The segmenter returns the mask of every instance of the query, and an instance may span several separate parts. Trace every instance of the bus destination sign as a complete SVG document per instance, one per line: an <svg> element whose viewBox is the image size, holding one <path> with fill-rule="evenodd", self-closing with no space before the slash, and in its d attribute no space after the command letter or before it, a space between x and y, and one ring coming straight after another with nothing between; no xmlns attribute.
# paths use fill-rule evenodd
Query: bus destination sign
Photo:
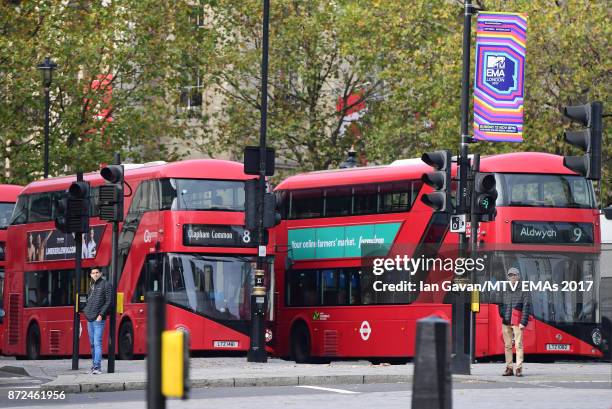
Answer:
<svg viewBox="0 0 612 409"><path fill-rule="evenodd" d="M512 221L512 243L535 244L560 244L564 245L581 244L593 244L594 240L593 223L565 222L541 222L519 221Z"/></svg>
<svg viewBox="0 0 612 409"><path fill-rule="evenodd" d="M185 224L183 227L183 244L186 246L201 246L224 247L257 247L256 239L250 231L241 226L215 225Z"/></svg>

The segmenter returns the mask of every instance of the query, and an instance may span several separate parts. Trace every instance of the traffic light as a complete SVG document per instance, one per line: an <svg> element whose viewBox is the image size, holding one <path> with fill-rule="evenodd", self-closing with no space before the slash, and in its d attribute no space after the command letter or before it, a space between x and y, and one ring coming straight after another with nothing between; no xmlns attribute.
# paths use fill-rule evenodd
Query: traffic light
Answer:
<svg viewBox="0 0 612 409"><path fill-rule="evenodd" d="M272 193L266 193L264 197L264 218L263 222L264 224L264 228L270 228L275 226L279 224L281 220L280 205L280 201L277 200L277 196Z"/></svg>
<svg viewBox="0 0 612 409"><path fill-rule="evenodd" d="M471 214L474 216L480 216L479 220L486 221L494 221L496 214L496 201L498 194L496 187L496 182L494 174L476 172L474 175L473 189L471 197L472 199L472 209Z"/></svg>
<svg viewBox="0 0 612 409"><path fill-rule="evenodd" d="M258 213L257 204L259 200L259 183L258 179L251 179L246 181L245 182L245 228L253 232L257 231L258 227L258 220L257 215Z"/></svg>
<svg viewBox="0 0 612 409"><path fill-rule="evenodd" d="M62 191L59 197L55 199L54 208L54 214L55 228L59 230L64 233L68 233L67 221L66 216L67 218L68 199L66 191Z"/></svg>
<svg viewBox="0 0 612 409"><path fill-rule="evenodd" d="M100 219L113 222L118 222L123 221L123 214L124 196L123 192L124 174L124 170L122 165L108 165L101 170L100 174L108 183L100 186L99 191L99 197Z"/></svg>
<svg viewBox="0 0 612 409"><path fill-rule="evenodd" d="M90 188L89 183L82 181L75 181L70 186L68 190L56 201L55 218L55 225L57 229L65 233L84 233L88 231L89 227Z"/></svg>
<svg viewBox="0 0 612 409"><path fill-rule="evenodd" d="M423 154L421 158L423 162L433 167L436 171L428 173L422 174L422 181L433 188L435 192L424 194L421 198L422 202L436 211L441 212L452 212L451 186L451 152L447 150L442 150Z"/></svg>
<svg viewBox="0 0 612 409"><path fill-rule="evenodd" d="M564 166L574 171L591 180L597 180L601 179L601 154L602 132L602 121L603 105L600 101L595 101L584 105L574 106L568 106L564 108L564 115L573 121L577 121L588 128L579 130L566 130L564 133L564 141L578 147L587 153L585 155L564 157L563 162Z"/></svg>
<svg viewBox="0 0 612 409"><path fill-rule="evenodd" d="M258 204L260 201L260 192L258 179L252 179L245 182L245 223L246 229L253 231L257 231L259 225L258 210ZM273 227L279 224L281 219L281 215L278 208L280 204L273 193L266 193L264 195L263 218L263 226L265 229Z"/></svg>

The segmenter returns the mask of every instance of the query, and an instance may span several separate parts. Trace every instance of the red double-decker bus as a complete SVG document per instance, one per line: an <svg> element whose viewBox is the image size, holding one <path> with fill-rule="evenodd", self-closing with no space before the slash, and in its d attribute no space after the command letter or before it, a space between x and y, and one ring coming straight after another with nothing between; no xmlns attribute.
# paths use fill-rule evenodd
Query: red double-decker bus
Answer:
<svg viewBox="0 0 612 409"><path fill-rule="evenodd" d="M125 166L125 218L119 233L119 275L117 293L118 356L122 359L146 352L146 293L153 290L164 293L167 300L167 328L189 330L191 347L195 350L243 351L248 349L249 303L257 250L249 231L244 228L245 181L253 176L244 175L243 164L217 160L191 160L173 163L153 164L136 167ZM31 183L20 194L8 231L8 256L5 304L8 311L7 334L4 344L6 354L35 358L41 355L70 355L72 351L73 306L76 292L87 293L90 268L98 267L109 280L111 257L111 226L99 218L99 186L106 182L96 173L83 175L91 185L90 231L83 235L83 249L76 249L73 235L59 232L54 226L55 200L75 180L74 176L48 179ZM81 283L75 283L75 251L82 251L83 271ZM90 350L85 322L81 321L80 351L86 355Z"/></svg>
<svg viewBox="0 0 612 409"><path fill-rule="evenodd" d="M283 221L272 231L271 240L276 250L276 313L274 349L277 354L305 362L315 357L368 357L374 360L405 360L414 354L416 320L434 314L450 320L453 290L449 285L455 272L434 264L424 264L412 270L391 268L381 273L373 269L372 256L387 260L405 256L415 260L435 259L445 253L457 257L458 234L449 232L449 215L433 212L419 198L432 190L421 182L421 175L432 170L417 158L395 162L389 166L313 172L290 177L277 186L276 195L283 204ZM547 282L565 287L556 290L545 286L531 290L535 322L526 329L524 344L526 354L554 354L601 357L604 345L599 308L599 213L591 183L562 166L562 157L543 153L512 153L481 158L480 171L495 174L499 194L495 221L481 223L478 236L479 254L483 268L476 270L473 284L487 284L495 289L495 283L505 281L509 267L518 267L526 282ZM498 306L500 291L482 292L480 310L475 316L475 358L504 354L504 348Z"/></svg>
<svg viewBox="0 0 612 409"><path fill-rule="evenodd" d="M0 184L0 354L2 351L2 347L5 330L4 324L5 318L5 308L3 303L4 299L3 295L4 293L5 270L6 258L6 230L9 224L15 203L19 194L23 188L22 186L5 184Z"/></svg>

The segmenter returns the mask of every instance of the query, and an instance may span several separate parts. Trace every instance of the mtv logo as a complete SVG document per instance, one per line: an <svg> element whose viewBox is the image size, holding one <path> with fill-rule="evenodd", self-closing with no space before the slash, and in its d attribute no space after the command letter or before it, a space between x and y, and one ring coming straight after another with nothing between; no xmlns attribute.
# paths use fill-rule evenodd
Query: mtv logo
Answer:
<svg viewBox="0 0 612 409"><path fill-rule="evenodd" d="M505 69L505 58L507 57L501 56L487 56L487 68L490 68Z"/></svg>

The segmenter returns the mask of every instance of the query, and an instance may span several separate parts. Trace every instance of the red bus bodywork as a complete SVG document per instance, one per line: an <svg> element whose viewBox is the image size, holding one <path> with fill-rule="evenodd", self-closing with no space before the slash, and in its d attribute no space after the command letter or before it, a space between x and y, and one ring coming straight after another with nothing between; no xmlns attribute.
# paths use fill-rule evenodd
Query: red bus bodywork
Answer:
<svg viewBox="0 0 612 409"><path fill-rule="evenodd" d="M432 210L420 201L421 196L432 190L424 184L416 196L410 211L334 217L284 218L270 235L276 253L276 310L274 350L279 355L304 361L311 357L359 357L404 359L414 355L416 320L433 314L451 320L451 308L445 291L420 292L410 304L354 305L325 305L323 293L315 306L289 306L288 282L294 275L316 270L320 280L326 271L344 268L361 269L363 260L359 257L327 257L323 259L308 257L291 257L296 251L288 237L291 232L313 229L331 229L355 226L400 224L387 257L403 254L416 257L415 248L424 243L437 244L441 248L456 248L458 234L448 232L448 224L435 226ZM491 222L481 222L478 240L483 255L505 257L526 256L528 261L531 254L563 253L580 257L598 257L600 234L597 208L528 207L502 206L497 204L497 218ZM355 186L411 180L420 181L422 174L433 170L420 160L412 159L385 166L314 172L293 176L280 183L275 190L287 206L289 192L330 189L331 194L344 186ZM525 354L558 354L591 357L602 357L602 345L597 345L590 339L593 331L600 331L598 324L567 322L558 325L547 319L539 319L536 311L535 325L528 328L524 337ZM589 245L537 245L515 244L512 239L512 221L586 223L593 225L593 243ZM512 153L481 158L480 172L520 174L576 175L563 166L562 157L543 153ZM504 346L497 304L483 304L475 317L474 357L503 356ZM453 278L453 272L426 271L421 281L436 284Z"/></svg>
<svg viewBox="0 0 612 409"><path fill-rule="evenodd" d="M216 256L253 258L258 254L255 247L205 246L190 245L184 237L186 226L244 226L244 211L173 210L163 209L136 212L130 217L130 207L144 182L170 180L242 182L253 177L244 174L242 163L217 160L189 160L173 163L153 164L135 168L125 167L125 218L119 229L119 253L125 256L119 264L120 274L117 291L119 296L118 309L123 304L123 312L116 315L118 355L146 354L146 327L147 307L143 295L137 295L140 275L144 273L147 261L160 255L175 254L177 259L187 254L202 258ZM73 309L72 305L35 307L25 307L29 294L24 294L24 275L39 272L74 269L74 259L28 262L27 237L34 232L54 230L53 220L42 222L10 225L8 229L10 254L7 267L9 278L6 283L6 307L11 318L8 323L4 354L33 357L28 349L32 331L39 337L39 355L65 356L72 354ZM190 345L193 350L217 350L246 351L249 345L247 319L234 320L229 325L221 318L209 317L188 308L179 301L173 303L169 296L167 312L167 329L185 329L190 332ZM88 270L95 266L110 268L112 225L93 216L89 225L102 231L94 258L83 260L83 275L88 277ZM64 190L75 180L73 176L36 181L26 186L20 197ZM81 354L89 354L90 350L86 321L81 313L80 350ZM248 316L248 302L250 295L246 289L236 289L242 298L240 316ZM92 190L106 182L95 172L84 175L84 180L90 183ZM103 346L106 354L109 326L106 325ZM164 262L161 257L155 268L161 269ZM42 297L31 290L33 300ZM87 286L81 283L81 293L86 292ZM159 285L164 287L166 278L162 278ZM163 191L157 199L163 201ZM181 277L185 286L186 275ZM185 190L178 193L180 199Z"/></svg>
<svg viewBox="0 0 612 409"><path fill-rule="evenodd" d="M23 188L22 186L5 184L0 184L0 206L7 206L3 208L0 216L3 220L0 220L0 308L3 314L6 312L6 306L3 305L4 301L4 287L6 258L6 227L10 220L10 214L19 194ZM2 352L2 348L5 331L4 321L7 319L4 317L0 317L0 353Z"/></svg>

